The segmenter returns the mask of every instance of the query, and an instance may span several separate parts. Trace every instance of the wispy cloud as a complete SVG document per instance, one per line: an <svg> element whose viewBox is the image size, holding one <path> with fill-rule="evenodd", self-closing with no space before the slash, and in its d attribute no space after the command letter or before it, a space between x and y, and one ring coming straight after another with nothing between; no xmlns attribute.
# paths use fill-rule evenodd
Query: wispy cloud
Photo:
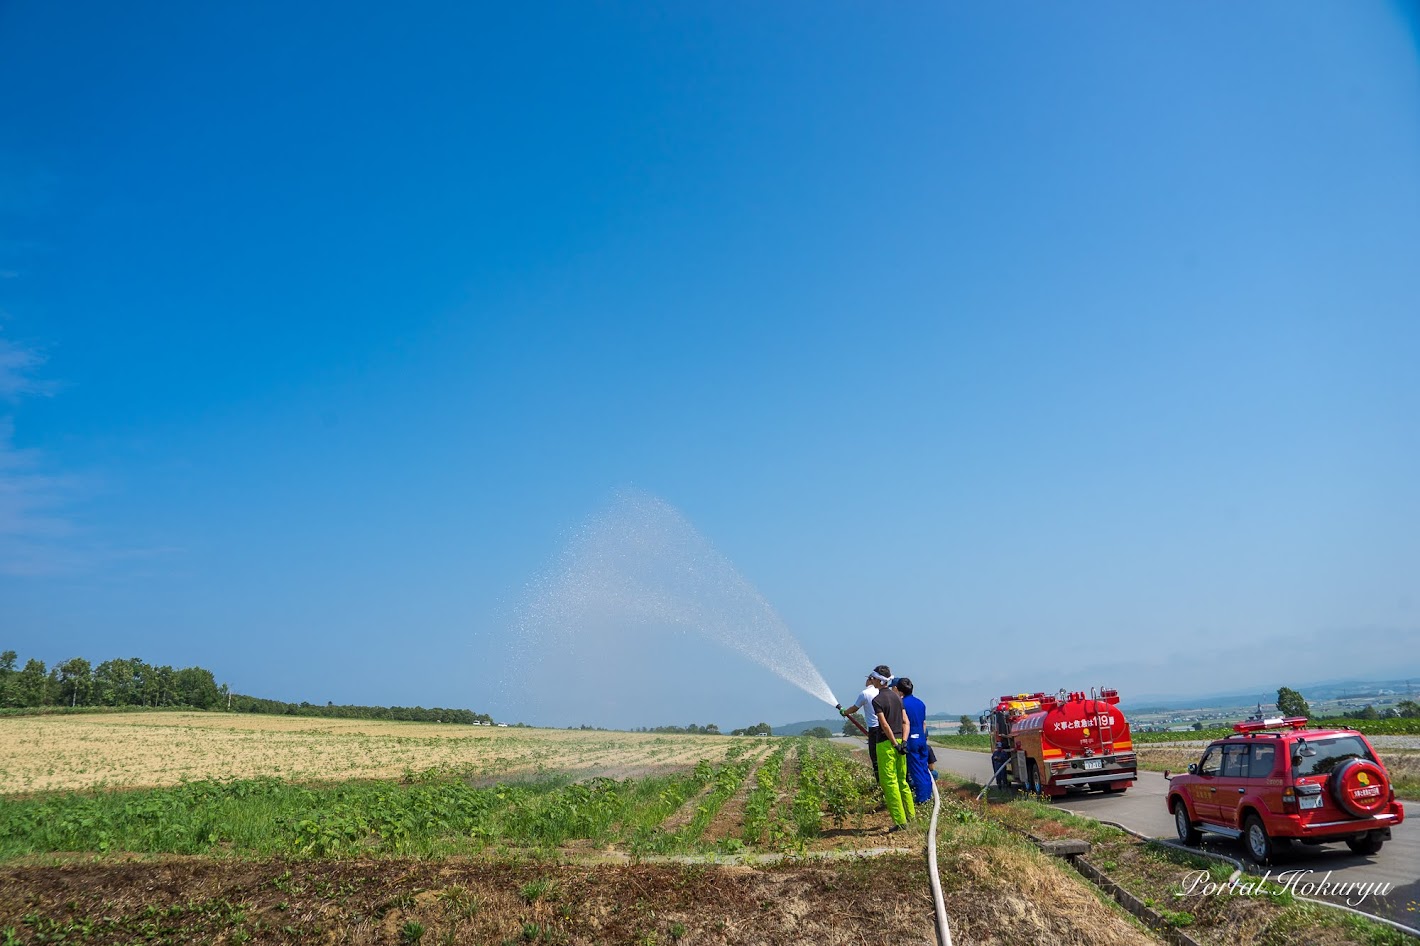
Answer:
<svg viewBox="0 0 1420 946"><path fill-rule="evenodd" d="M34 376L34 372L45 360L38 351L26 348L0 338L0 398L13 401L22 395L48 393Z"/></svg>
<svg viewBox="0 0 1420 946"><path fill-rule="evenodd" d="M0 338L0 574L29 575L65 570L73 564L73 555L65 541L74 534L73 524L65 513L79 487L78 479L49 470L41 451L16 446L14 414L25 397L48 395L54 388L35 376L44 359L39 352Z"/></svg>

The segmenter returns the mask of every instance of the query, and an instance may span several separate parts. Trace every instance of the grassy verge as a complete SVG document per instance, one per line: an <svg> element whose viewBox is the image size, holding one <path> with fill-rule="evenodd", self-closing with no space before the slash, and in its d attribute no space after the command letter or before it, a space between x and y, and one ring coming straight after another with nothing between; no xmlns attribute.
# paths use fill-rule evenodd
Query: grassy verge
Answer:
<svg viewBox="0 0 1420 946"><path fill-rule="evenodd" d="M990 736L986 734L973 734L969 735L929 735L929 743L948 748L973 750L987 752L991 751Z"/></svg>
<svg viewBox="0 0 1420 946"><path fill-rule="evenodd" d="M1388 926L1295 899L1287 889L1244 875L1244 882L1257 882L1250 896L1216 892L1229 881L1233 868L1214 860L1141 841L1124 832L1038 801L992 791L980 803L974 800L980 785L943 775L943 791L956 796L956 804L997 823L1041 839L1076 839L1090 842L1088 861L1125 889L1155 909L1168 922L1201 942L1229 946L1241 942L1281 946L1299 942L1348 946L1397 946L1414 941Z"/></svg>

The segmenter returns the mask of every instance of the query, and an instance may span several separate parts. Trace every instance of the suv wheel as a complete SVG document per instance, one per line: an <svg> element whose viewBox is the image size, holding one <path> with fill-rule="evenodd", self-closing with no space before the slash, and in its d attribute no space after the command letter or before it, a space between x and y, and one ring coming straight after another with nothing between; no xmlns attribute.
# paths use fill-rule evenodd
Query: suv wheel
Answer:
<svg viewBox="0 0 1420 946"><path fill-rule="evenodd" d="M1379 853L1385 840L1380 836L1381 832L1370 832L1359 837L1346 839L1346 843L1353 853L1360 855L1373 855Z"/></svg>
<svg viewBox="0 0 1420 946"><path fill-rule="evenodd" d="M1260 818L1254 814L1250 814L1246 819L1243 833L1244 849L1249 858L1258 864L1263 865L1268 864L1271 860L1275 850L1273 839L1268 835Z"/></svg>
<svg viewBox="0 0 1420 946"><path fill-rule="evenodd" d="M1193 825L1187 811L1187 806L1181 797L1174 801L1173 811L1176 829L1180 842L1188 846L1197 846L1201 840L1201 834Z"/></svg>

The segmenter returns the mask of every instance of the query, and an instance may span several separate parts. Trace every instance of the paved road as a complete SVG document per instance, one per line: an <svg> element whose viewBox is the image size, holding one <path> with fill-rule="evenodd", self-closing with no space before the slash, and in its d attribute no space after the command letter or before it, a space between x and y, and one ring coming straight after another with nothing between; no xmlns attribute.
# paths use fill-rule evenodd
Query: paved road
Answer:
<svg viewBox="0 0 1420 946"><path fill-rule="evenodd" d="M1409 818L1420 817L1420 805L1407 805L1407 822L1395 829L1393 839L1374 857L1356 856L1342 843L1313 847L1295 845L1292 851L1279 854L1272 869L1274 878L1281 871L1312 870L1301 882L1350 883L1389 883L1393 885L1386 897L1367 899L1355 908L1413 927L1420 927L1420 831L1413 829ZM1121 796L1096 793L1070 795L1056 800L1054 804L1075 814L1113 822L1150 837L1177 839L1172 816L1165 807L1167 784L1161 773L1140 772L1139 781ZM992 774L989 756L983 753L935 747L941 769L984 783ZM1240 842L1205 834L1204 848L1237 859L1243 858Z"/></svg>

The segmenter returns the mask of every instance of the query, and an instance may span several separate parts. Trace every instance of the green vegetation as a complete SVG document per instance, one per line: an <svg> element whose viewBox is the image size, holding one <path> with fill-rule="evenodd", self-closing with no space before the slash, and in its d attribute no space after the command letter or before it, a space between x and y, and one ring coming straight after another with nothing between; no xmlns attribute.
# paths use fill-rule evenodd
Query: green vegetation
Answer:
<svg viewBox="0 0 1420 946"><path fill-rule="evenodd" d="M736 729L731 731L731 735L741 736L742 735L757 736L761 735L766 736L772 735L772 727L767 723L761 722L755 725L741 729Z"/></svg>
<svg viewBox="0 0 1420 946"><path fill-rule="evenodd" d="M173 787L119 792L65 792L9 801L0 808L0 860L56 852L76 852L198 855L219 853L261 857L443 856L501 848L554 849L576 839L603 845L619 844L636 853L704 852L726 845L701 838L726 801L740 789L759 756L748 752L760 744L750 742L733 747L719 767L703 759L690 771L668 776L620 780L596 778L581 782L552 779L479 787L470 784L471 773L444 768L406 777L402 782L352 781L329 785L300 785L274 778L192 782ZM839 827L876 798L866 768L833 746L809 737L779 742L757 772L733 849L756 846L781 849L818 836L823 816ZM663 828L664 821L688 804L695 807L679 828ZM780 784L791 751L799 768L791 784Z"/></svg>
<svg viewBox="0 0 1420 946"><path fill-rule="evenodd" d="M1276 704L1279 713L1285 717L1310 717L1312 713L1309 705L1299 692L1291 688L1283 686L1278 689Z"/></svg>
<svg viewBox="0 0 1420 946"><path fill-rule="evenodd" d="M837 829L843 827L851 816L861 814L867 805L876 803L877 784L872 780L870 770L852 760L845 754L822 744L809 744L801 748L799 760L799 785L791 808L798 836L803 839L819 836L821 817L826 814Z"/></svg>
<svg viewBox="0 0 1420 946"><path fill-rule="evenodd" d="M708 786L710 791L697 806L689 822L680 830L668 832L660 828L662 818L646 819L630 839L631 848L638 853L666 853L694 848L705 830L727 800L736 793L754 762L744 758L744 747L738 745L727 755L725 763L716 769L703 759L699 762L688 780L681 787L681 792L667 794L666 800L670 809L674 810Z"/></svg>
<svg viewBox="0 0 1420 946"><path fill-rule="evenodd" d="M789 744L785 743L780 745L760 767L755 778L755 787L746 801L743 826L743 841L748 845L757 846L762 843L773 823L772 817L778 796L778 782Z"/></svg>
<svg viewBox="0 0 1420 946"><path fill-rule="evenodd" d="M672 725L633 729L632 732L646 732L658 734L723 735L717 724L711 723L702 726L695 723L691 723L684 727ZM583 729L592 728L583 725Z"/></svg>
<svg viewBox="0 0 1420 946"><path fill-rule="evenodd" d="M377 853L427 856L477 851L495 843L551 848L575 838L609 840L641 827L648 818L658 822L686 791L692 776L620 781L599 778L583 783L542 782L474 788L463 778L431 773L410 783L350 782L328 787L304 787L273 779L192 783L172 788L101 794L68 793L6 803L0 810L0 858L60 851L202 854L225 851L261 856L335 857Z"/></svg>
<svg viewBox="0 0 1420 946"><path fill-rule="evenodd" d="M945 735L933 734L929 736L929 741L933 744L951 748L985 751L991 751L991 736L985 733L967 734L959 733L955 735Z"/></svg>

